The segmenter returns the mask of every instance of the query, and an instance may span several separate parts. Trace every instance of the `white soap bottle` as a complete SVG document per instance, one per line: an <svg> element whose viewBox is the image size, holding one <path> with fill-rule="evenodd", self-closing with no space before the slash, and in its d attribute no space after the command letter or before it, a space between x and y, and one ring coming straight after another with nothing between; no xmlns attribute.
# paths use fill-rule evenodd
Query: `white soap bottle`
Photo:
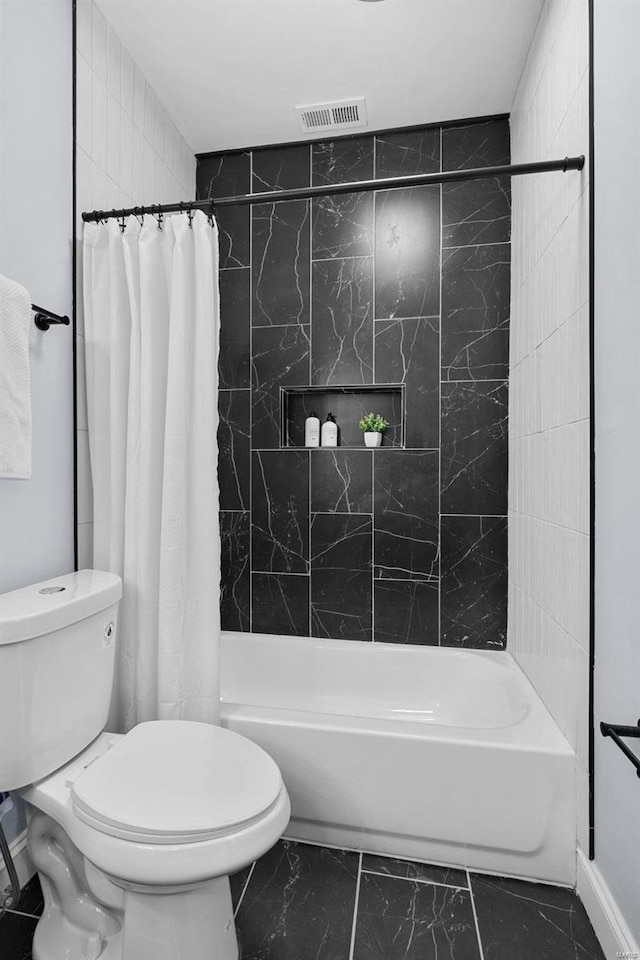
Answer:
<svg viewBox="0 0 640 960"><path fill-rule="evenodd" d="M310 414L305 421L305 446L310 447L320 447L320 420L312 410Z"/></svg>
<svg viewBox="0 0 640 960"><path fill-rule="evenodd" d="M328 413L327 418L321 429L321 445L324 447L337 447L337 425L331 413Z"/></svg>

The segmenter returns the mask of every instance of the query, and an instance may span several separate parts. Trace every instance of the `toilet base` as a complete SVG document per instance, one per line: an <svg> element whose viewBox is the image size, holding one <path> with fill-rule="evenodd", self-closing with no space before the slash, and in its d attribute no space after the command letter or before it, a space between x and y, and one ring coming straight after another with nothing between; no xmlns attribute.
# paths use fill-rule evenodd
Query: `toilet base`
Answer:
<svg viewBox="0 0 640 960"><path fill-rule="evenodd" d="M34 936L32 960L99 960L238 960L238 950L228 877L219 877L181 888L129 886L110 878L84 858L58 823L41 812L33 812L29 824L28 841L30 854L40 876L45 906Z"/></svg>

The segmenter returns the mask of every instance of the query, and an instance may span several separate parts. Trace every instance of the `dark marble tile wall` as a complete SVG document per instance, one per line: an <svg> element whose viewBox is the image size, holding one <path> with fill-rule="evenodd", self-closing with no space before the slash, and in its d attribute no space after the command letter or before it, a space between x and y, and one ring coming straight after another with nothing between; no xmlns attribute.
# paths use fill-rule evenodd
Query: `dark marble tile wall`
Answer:
<svg viewBox="0 0 640 960"><path fill-rule="evenodd" d="M510 292L510 182L489 179L222 209L219 214L221 256L220 461L222 563L222 621L224 629L387 642L483 648L504 648L506 638L508 337ZM509 163L509 121L500 119L199 157L198 198L231 195ZM365 450L351 420L377 399L341 388L403 387L376 400L388 404L392 423L381 450ZM309 403L337 414L343 445L334 450L300 450L303 421ZM282 402L288 389L289 421L283 421ZM313 393L324 386L334 391L321 397ZM367 893L373 903L377 895L374 883Z"/></svg>

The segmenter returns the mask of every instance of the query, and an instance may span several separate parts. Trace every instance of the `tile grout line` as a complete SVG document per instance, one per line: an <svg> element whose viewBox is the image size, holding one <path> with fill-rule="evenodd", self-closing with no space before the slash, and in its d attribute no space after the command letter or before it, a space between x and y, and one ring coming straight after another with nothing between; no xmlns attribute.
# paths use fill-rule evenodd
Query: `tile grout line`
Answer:
<svg viewBox="0 0 640 960"><path fill-rule="evenodd" d="M442 280L443 272L442 256L443 240L443 188L442 183L439 187L440 223L439 238L440 244L439 257L439 325L438 378L438 595L437 599L438 631L436 646L442 646L442 507L442 353L443 313L442 302L443 284ZM443 125L439 129L440 163L440 173L443 168Z"/></svg>
<svg viewBox="0 0 640 960"><path fill-rule="evenodd" d="M248 533L249 540L248 547L249 571L249 608L248 612L249 628L249 634L253 633L254 626L253 619L253 494L253 462L254 458L253 441L253 372L254 368L253 331L254 312L253 307L254 282L253 267L253 205L249 210L249 343L250 363L249 376L250 380L249 411L249 473L248 510L249 514ZM249 192L253 194L253 149L249 153Z"/></svg>
<svg viewBox="0 0 640 960"><path fill-rule="evenodd" d="M363 854L359 853L358 869L355 894L351 936L348 960L354 960L355 941L357 924L357 918L359 903L359 897L362 869L362 864Z"/></svg>
<svg viewBox="0 0 640 960"><path fill-rule="evenodd" d="M511 241L495 241L486 243L482 242L467 244L447 245L443 243L443 250L449 250L468 249L480 247L508 246ZM491 223L495 223L500 221L492 220ZM458 224L453 225L457 226Z"/></svg>
<svg viewBox="0 0 640 960"><path fill-rule="evenodd" d="M467 891L468 887L457 884L451 884L428 880L415 877L405 877L392 874L378 872L378 871L363 868L362 872L366 874L387 878L395 879L412 883L416 883L429 886L437 886L449 889Z"/></svg>
<svg viewBox="0 0 640 960"><path fill-rule="evenodd" d="M313 216L314 210L313 199L307 200L309 213L309 345L308 382L310 386L313 375L313 288L313 266L314 262L313 251ZM309 576L307 600L308 604L308 637L312 638L313 634L312 581L312 465L310 450L307 454L308 470L308 550ZM309 168L309 186L313 185L313 141L309 146L308 164ZM323 427L320 423L319 430Z"/></svg>
<svg viewBox="0 0 640 960"><path fill-rule="evenodd" d="M257 861L254 861L251 867L251 869L243 887L242 891L234 912L234 920L238 913L243 900L256 865Z"/></svg>
<svg viewBox="0 0 640 960"><path fill-rule="evenodd" d="M372 320L372 384L378 386L376 374L376 328L375 324L376 318L376 223L377 201L378 192L374 189L372 201L372 230L371 234L372 266L372 281L371 298ZM375 642L376 635L375 622L375 536L374 495L374 458L371 454L371 506L372 510L371 543L371 642ZM372 138L373 147L372 162L373 179L376 180L377 170L376 158L377 150L377 138L374 134Z"/></svg>
<svg viewBox="0 0 640 960"><path fill-rule="evenodd" d="M479 960L484 960L484 953L480 933L478 919L476 910L475 901L472 885L470 872L467 868L466 872L468 885L470 894L470 898L479 950Z"/></svg>
<svg viewBox="0 0 640 960"><path fill-rule="evenodd" d="M1 914L0 912L0 920L3 915L11 915L20 916L25 918L39 921L41 919L41 915L32 914L24 911L9 908L5 908Z"/></svg>

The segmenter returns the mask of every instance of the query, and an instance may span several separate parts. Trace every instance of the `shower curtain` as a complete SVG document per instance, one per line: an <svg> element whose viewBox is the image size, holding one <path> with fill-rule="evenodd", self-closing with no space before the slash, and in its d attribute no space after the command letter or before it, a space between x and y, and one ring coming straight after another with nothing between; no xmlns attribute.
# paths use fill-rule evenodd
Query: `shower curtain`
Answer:
<svg viewBox="0 0 640 960"><path fill-rule="evenodd" d="M85 225L83 249L85 332L89 441L93 486L94 532L94 567L118 573L123 579L123 598L120 611L115 688L109 728L125 731L140 722L153 719L186 719L217 722L219 697L218 657L220 552L218 519L217 446L217 365L219 332L218 231L201 211L164 218L163 224L147 215L142 223L130 216L123 233L116 219Z"/></svg>

